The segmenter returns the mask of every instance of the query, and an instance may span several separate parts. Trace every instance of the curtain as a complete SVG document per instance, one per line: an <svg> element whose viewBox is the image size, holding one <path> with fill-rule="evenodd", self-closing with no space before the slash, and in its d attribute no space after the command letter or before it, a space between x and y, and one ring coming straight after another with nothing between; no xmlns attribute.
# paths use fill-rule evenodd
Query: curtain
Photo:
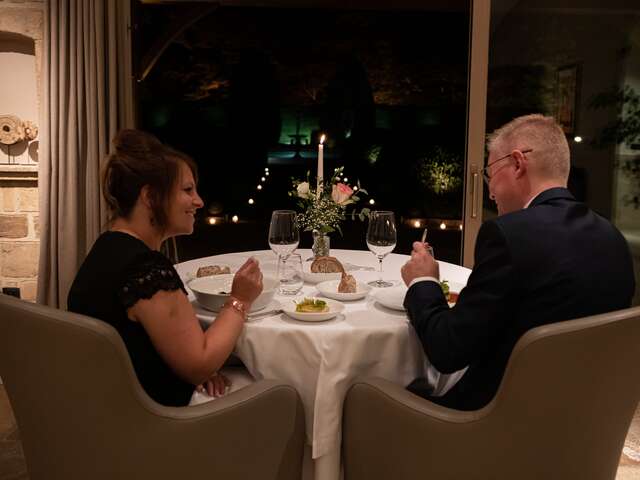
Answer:
<svg viewBox="0 0 640 480"><path fill-rule="evenodd" d="M43 80L44 88L39 180L41 237L38 282L38 302L65 309L68 291L81 262L106 223L106 210L100 191L100 170L111 148L110 141L119 129L134 126L130 30L130 0L49 0L46 5L45 19Z"/></svg>

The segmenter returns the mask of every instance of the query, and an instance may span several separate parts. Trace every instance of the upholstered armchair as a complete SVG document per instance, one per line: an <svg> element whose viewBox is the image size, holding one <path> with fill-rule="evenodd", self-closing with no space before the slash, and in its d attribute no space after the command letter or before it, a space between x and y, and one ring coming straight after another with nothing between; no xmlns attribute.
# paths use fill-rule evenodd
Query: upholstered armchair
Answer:
<svg viewBox="0 0 640 480"><path fill-rule="evenodd" d="M346 480L464 479L521 480L558 479L603 480L614 479L625 437L640 397L640 307L538 327L526 333L515 346L498 392L490 404L478 411L463 412L444 408L410 393L398 385L379 379L363 379L352 386L345 400L343 426L343 453Z"/></svg>
<svg viewBox="0 0 640 480"><path fill-rule="evenodd" d="M134 478L145 479L300 479L304 440L304 415L298 394L292 387L277 381L263 380L213 401L198 406L178 408L161 406L150 399L139 385L123 342L114 329L98 320L29 303L0 294L0 370L19 428L30 479L98 480Z"/></svg>

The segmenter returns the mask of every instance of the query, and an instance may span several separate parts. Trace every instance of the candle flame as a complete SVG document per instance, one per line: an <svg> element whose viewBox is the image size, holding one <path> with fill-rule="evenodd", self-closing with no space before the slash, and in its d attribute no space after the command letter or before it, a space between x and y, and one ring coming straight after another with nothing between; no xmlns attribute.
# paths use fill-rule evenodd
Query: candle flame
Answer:
<svg viewBox="0 0 640 480"><path fill-rule="evenodd" d="M326 136L323 134L320 139L320 145L322 145L324 143Z"/></svg>

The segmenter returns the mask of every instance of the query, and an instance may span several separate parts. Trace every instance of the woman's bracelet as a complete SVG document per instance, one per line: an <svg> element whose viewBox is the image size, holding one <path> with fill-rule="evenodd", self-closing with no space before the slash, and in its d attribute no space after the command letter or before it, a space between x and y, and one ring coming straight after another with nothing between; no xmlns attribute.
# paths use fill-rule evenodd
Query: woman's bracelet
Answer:
<svg viewBox="0 0 640 480"><path fill-rule="evenodd" d="M225 304L225 306L229 307L234 309L241 314L244 320L246 320L248 315L247 309L244 303L233 297L230 297L228 301Z"/></svg>

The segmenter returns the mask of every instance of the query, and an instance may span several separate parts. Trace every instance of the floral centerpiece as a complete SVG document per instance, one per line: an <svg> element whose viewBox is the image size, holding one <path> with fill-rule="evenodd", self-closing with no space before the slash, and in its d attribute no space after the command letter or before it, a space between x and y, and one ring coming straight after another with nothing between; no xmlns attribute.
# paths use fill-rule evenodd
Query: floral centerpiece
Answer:
<svg viewBox="0 0 640 480"><path fill-rule="evenodd" d="M329 241L328 234L337 230L342 235L340 224L347 218L347 207L356 203L360 200L359 194L367 194L366 190L361 188L358 181L357 187L352 187L348 184L341 181L344 167L338 167L328 182L319 182L314 190L311 185L308 171L306 180L292 179L293 190L289 192L289 196L296 198L298 205L302 212L297 215L298 227L305 231L312 231L314 238L314 244L312 248L315 256L329 255ZM362 221L369 213L369 208L364 208L357 214ZM350 214L355 217L355 210Z"/></svg>

